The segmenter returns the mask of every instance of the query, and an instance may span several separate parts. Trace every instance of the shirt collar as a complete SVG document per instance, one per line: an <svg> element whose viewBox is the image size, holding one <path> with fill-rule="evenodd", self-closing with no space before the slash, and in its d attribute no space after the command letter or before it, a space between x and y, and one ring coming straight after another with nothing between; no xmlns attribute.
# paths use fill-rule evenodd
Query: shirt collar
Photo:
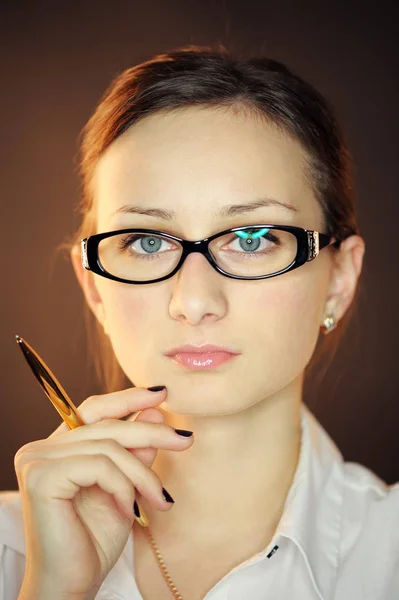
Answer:
<svg viewBox="0 0 399 600"><path fill-rule="evenodd" d="M302 431L300 455L293 481L284 506L284 510L274 537L276 541L279 535L290 539L298 547L315 589L321 600L331 600L334 596L334 591L339 561L339 547L343 494L343 457L335 443L310 410L302 403L301 408L301 421Z"/></svg>

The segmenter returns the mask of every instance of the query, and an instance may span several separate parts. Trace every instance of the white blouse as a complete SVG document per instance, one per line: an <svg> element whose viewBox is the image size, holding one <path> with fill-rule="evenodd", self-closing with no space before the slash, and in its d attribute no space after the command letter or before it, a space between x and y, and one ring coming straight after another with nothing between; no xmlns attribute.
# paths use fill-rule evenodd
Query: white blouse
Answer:
<svg viewBox="0 0 399 600"><path fill-rule="evenodd" d="M369 469L355 462L344 462L342 455L333 441L306 405L302 403L301 414L302 436L299 460L295 476L284 506L284 511L272 540L264 550L247 559L227 573L205 596L205 600L399 600L399 482L389 486ZM23 578L25 565L25 543L19 491L2 491L0 495L0 600L17 600ZM104 581L96 596L96 600L143 600L134 579L134 540L131 534L119 559ZM154 569L159 569L154 555ZM187 569L196 567L188 564Z"/></svg>

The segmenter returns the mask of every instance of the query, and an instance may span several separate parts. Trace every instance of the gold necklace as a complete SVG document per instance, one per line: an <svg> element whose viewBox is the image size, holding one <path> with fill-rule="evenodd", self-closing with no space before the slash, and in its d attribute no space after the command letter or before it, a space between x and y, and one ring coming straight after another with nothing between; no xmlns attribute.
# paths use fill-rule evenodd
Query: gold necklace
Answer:
<svg viewBox="0 0 399 600"><path fill-rule="evenodd" d="M145 514L141 506L139 507L135 500L134 506L136 517L137 522L143 527L155 554L156 558L162 574L167 584L173 595L176 600L183 600L182 596L179 593L167 569L161 554L150 531L148 524L148 518Z"/></svg>

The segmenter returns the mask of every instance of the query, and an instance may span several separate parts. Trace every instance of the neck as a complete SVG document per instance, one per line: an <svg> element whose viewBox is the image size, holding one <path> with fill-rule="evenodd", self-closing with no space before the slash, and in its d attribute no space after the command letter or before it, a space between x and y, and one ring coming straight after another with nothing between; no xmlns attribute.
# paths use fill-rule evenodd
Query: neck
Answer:
<svg viewBox="0 0 399 600"><path fill-rule="evenodd" d="M302 377L274 396L258 401L248 408L238 413L213 417L191 416L164 412L165 422L173 427L193 430L195 438L193 446L185 452L175 452L159 450L152 467L175 500L175 504L170 511L164 512L152 509L144 499L142 503L149 520L150 528L156 538L172 536L176 539L204 539L209 543L210 538L228 540L264 530L273 533L282 515L285 501L294 477L299 457L301 437L301 409Z"/></svg>

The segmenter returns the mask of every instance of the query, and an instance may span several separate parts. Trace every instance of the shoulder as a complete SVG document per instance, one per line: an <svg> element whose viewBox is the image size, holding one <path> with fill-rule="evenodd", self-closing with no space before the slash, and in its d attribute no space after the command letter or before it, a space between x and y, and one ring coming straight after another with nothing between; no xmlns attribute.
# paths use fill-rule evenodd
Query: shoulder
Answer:
<svg viewBox="0 0 399 600"><path fill-rule="evenodd" d="M10 491L0 491L0 543L4 545L8 545L16 550L25 554L24 530L23 523L23 517L21 503L20 492L12 490Z"/></svg>
<svg viewBox="0 0 399 600"><path fill-rule="evenodd" d="M20 499L20 494L19 490L6 490L4 491L0 491L0 511L3 505L4 506L9 505L16 501Z"/></svg>
<svg viewBox="0 0 399 600"><path fill-rule="evenodd" d="M25 542L22 512L19 491L0 491L0 597L9 600L17 599L24 575L25 569Z"/></svg>
<svg viewBox="0 0 399 600"><path fill-rule="evenodd" d="M375 518L380 526L387 522L392 523L393 520L399 521L399 481L389 485L375 473L365 466L355 462L343 462L342 465L343 516L352 521L358 522L359 526L367 524L372 527Z"/></svg>
<svg viewBox="0 0 399 600"><path fill-rule="evenodd" d="M399 481L390 485L365 466L354 462L342 462L342 501L340 547L338 587L349 593L348 582L355 586L357 593L363 598L379 597L389 599L399 596ZM356 589L357 584L362 589ZM385 595L378 596L378 592Z"/></svg>

